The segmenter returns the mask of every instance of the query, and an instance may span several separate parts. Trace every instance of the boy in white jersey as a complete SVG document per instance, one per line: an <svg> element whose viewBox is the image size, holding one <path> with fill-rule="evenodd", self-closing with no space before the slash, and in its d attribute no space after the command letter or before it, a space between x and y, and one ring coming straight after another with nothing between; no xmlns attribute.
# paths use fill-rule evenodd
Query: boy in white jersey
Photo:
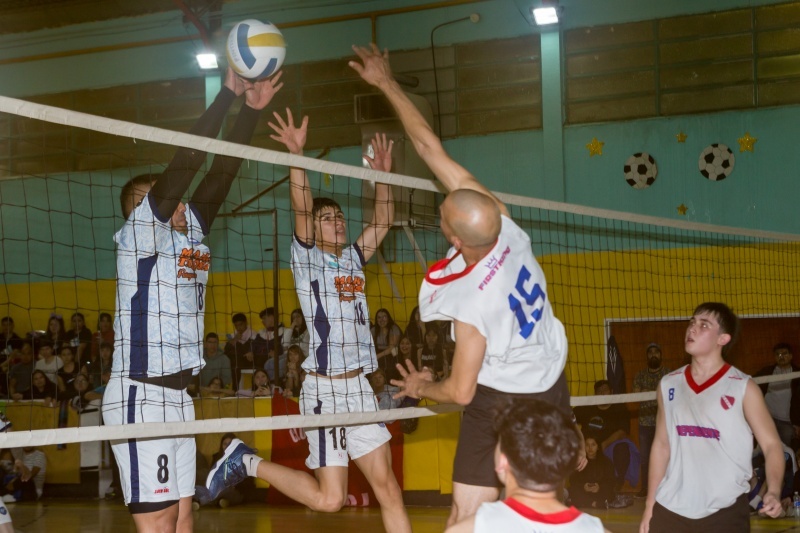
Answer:
<svg viewBox="0 0 800 533"><path fill-rule="evenodd" d="M181 201L206 157L204 152L181 147L163 174L136 176L123 187L120 198L125 224L114 237L117 247L117 290L115 320L115 347L111 378L103 395L103 420L107 425L149 422L179 422L194 420L194 406L185 389L203 365L202 349L205 292L211 260L209 248L200 242L208 233L237 173L241 159L218 155L186 207ZM196 455L194 438L180 438L113 441L112 447L120 469L124 499L139 531L192 531L191 499L195 489ZM228 69L223 89L191 130L196 135L216 137L230 106L237 97L246 94L245 102L226 140L248 144L261 112L281 86L280 75L254 83L243 80Z"/></svg>
<svg viewBox="0 0 800 533"><path fill-rule="evenodd" d="M378 407L371 387L364 376L377 368L376 354L369 327L363 267L379 246L392 224L394 211L391 186L376 183L373 218L353 245L346 246L345 217L337 203L327 198L313 199L305 170L293 167L290 171L292 209L295 214L295 233L292 246L292 267L297 294L311 334L309 353L302 366L307 373L299 400L302 414L318 414L377 411ZM353 459L370 484L380 504L385 530L391 532L411 532L410 524L402 499L402 492L391 468L390 434L383 423L348 427L325 427L306 431L309 449L306 465L315 472L315 476L261 459L239 441L234 441L209 474L207 485L212 498L227 486L237 483L246 475L260 478L295 500L316 511L337 512L347 501L347 477L349 458ZM268 124L277 133L271 138L284 144L292 154L302 155L306 139L308 116L296 127L289 109L285 120L275 112L276 124ZM390 171L392 142L377 134L372 142L374 157L364 156L374 170Z"/></svg>
<svg viewBox="0 0 800 533"><path fill-rule="evenodd" d="M536 399L513 398L504 401L502 407L497 409L495 427L499 440L494 453L495 472L505 487L505 500L482 504L475 515L448 528L446 533L513 533L517 532L556 533L601 533L605 531L599 519L581 512L573 507L567 507L556 498L565 480L576 467L581 446L581 438L570 418L552 405Z"/></svg>
<svg viewBox="0 0 800 533"><path fill-rule="evenodd" d="M395 110L417 152L449 192L440 209L442 233L452 246L446 258L430 268L420 289L419 304L422 319L452 321L456 344L450 377L434 384L430 371L417 372L412 363L405 369L398 367L404 379L391 382L403 389L399 396L430 399L443 403L458 403L466 406L454 466L453 504L448 525L473 515L481 503L497 500L500 487L493 469L493 454L497 441L493 426L493 411L497 403L509 395L535 396L560 408L564 414L571 416L570 398L564 374L567 351L567 341L563 325L553 314L543 271L533 255L529 236L512 221L506 206L471 174L448 155L436 135L393 77L386 52L382 53L373 43L370 49L353 47L364 65L352 60L349 64L363 79L383 92ZM581 452L578 467L586 465L585 454Z"/></svg>
<svg viewBox="0 0 800 533"><path fill-rule="evenodd" d="M685 351L692 356L690 364L663 377L657 391L658 408L655 437L650 456L648 492L640 533L673 533L677 531L691 533L737 533L750 531L748 496L754 435L764 453L767 487L760 513L775 518L781 513L780 493L784 470L782 445L760 389L750 377L725 362L723 358L735 341L738 333L738 318L726 305L721 303L704 303L696 308L685 335Z"/></svg>

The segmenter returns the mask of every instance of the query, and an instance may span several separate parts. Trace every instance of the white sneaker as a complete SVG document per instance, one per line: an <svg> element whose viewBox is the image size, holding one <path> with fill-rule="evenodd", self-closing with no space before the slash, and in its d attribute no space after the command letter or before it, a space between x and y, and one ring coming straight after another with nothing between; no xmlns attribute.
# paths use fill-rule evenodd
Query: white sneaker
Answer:
<svg viewBox="0 0 800 533"><path fill-rule="evenodd" d="M7 494L2 497L3 502L6 503L13 503L17 502L16 498L11 494Z"/></svg>

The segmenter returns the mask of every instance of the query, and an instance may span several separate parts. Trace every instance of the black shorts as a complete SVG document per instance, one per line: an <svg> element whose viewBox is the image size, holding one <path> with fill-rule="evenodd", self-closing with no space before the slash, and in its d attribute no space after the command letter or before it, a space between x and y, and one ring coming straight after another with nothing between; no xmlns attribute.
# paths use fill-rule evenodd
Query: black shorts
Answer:
<svg viewBox="0 0 800 533"><path fill-rule="evenodd" d="M650 523L650 533L672 533L676 532L697 533L750 533L750 514L747 495L743 493L731 506L720 510L711 515L698 519L690 519L677 514L667 509L656 501L654 505L652 517Z"/></svg>
<svg viewBox="0 0 800 533"><path fill-rule="evenodd" d="M498 440L494 428L497 407L500 401L507 398L521 398L542 400L557 407L571 418L570 396L564 372L549 390L540 393L522 394L505 393L479 384L472 402L466 407L462 418L459 437L454 464L453 481L462 484L486 487L501 487L496 475L494 463L494 451Z"/></svg>

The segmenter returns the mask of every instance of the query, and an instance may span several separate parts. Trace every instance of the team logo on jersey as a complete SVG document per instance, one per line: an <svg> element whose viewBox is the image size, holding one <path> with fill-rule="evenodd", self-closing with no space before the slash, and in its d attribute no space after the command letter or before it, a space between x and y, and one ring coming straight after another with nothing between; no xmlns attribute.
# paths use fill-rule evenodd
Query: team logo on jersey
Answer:
<svg viewBox="0 0 800 533"><path fill-rule="evenodd" d="M499 259L492 255L484 265L489 270L479 285L479 290L482 290L486 287L496 274L505 261L510 252L510 247L507 247L502 253Z"/></svg>
<svg viewBox="0 0 800 533"><path fill-rule="evenodd" d="M339 295L340 302L350 302L355 300L357 292L358 293L364 294L365 279L355 276L335 276L334 279L335 287Z"/></svg>
<svg viewBox="0 0 800 533"><path fill-rule="evenodd" d="M733 407L735 402L735 398L731 396L727 395L723 395L720 399L720 402L723 409L728 410Z"/></svg>
<svg viewBox="0 0 800 533"><path fill-rule="evenodd" d="M177 265L180 267L177 273L178 278L194 279L198 276L195 271L209 271L210 267L210 261L211 257L209 252L203 252L200 250L194 250L190 248L184 248L179 255Z"/></svg>

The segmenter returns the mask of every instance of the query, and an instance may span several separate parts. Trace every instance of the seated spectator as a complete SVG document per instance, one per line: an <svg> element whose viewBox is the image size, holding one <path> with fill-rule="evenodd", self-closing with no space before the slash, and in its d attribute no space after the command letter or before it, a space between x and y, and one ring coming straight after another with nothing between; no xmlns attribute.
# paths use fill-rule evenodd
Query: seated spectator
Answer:
<svg viewBox="0 0 800 533"><path fill-rule="evenodd" d="M375 319L375 323L372 327L371 330L375 347L378 366L385 371L391 363L393 354L396 354L397 346L401 336L401 330L395 323L387 309L381 308L376 312Z"/></svg>
<svg viewBox="0 0 800 533"><path fill-rule="evenodd" d="M91 359L96 360L99 356L99 349L101 344L105 342L113 346L114 344L113 318L110 313L104 312L99 315L97 327L97 331L92 336L91 351L88 355ZM86 357L85 357L83 359L77 360L80 365ZM88 354L82 354L85 356Z"/></svg>
<svg viewBox="0 0 800 533"><path fill-rule="evenodd" d="M305 378L305 371L301 366L305 356L299 345L293 345L288 348L287 357L287 368L286 377L283 384L283 394L287 397L297 397L299 396L302 383Z"/></svg>
<svg viewBox="0 0 800 533"><path fill-rule="evenodd" d="M494 455L496 475L505 486L505 500L482 504L475 515L456 524L446 530L450 533L497 531L501 533L514 532L563 531L587 533L601 533L605 531L599 519L562 504L559 498L565 479L577 467L580 448L580 438L571 420L555 407L539 400L518 398L509 401L498 409L495 425L499 441Z"/></svg>
<svg viewBox="0 0 800 533"><path fill-rule="evenodd" d="M423 348L424 342L425 334L429 325L422 321L418 305L412 311L409 317L406 329L404 335L411 341L415 354L418 349Z"/></svg>
<svg viewBox="0 0 800 533"><path fill-rule="evenodd" d="M298 345L303 354L308 354L310 338L310 334L308 330L302 310L298 308L292 311L291 316L291 323L289 328L284 328L284 331L282 344L284 352L288 351L289 347L293 345Z"/></svg>
<svg viewBox="0 0 800 533"><path fill-rule="evenodd" d="M285 377L286 369L286 356L283 351L283 347L281 343L285 335L285 329L281 323L275 324L276 320L274 308L270 307L263 310L259 314L264 328L258 332L253 342L254 359L257 366L263 360L263 364L259 367L265 369L269 377L271 383L279 383ZM278 367L279 365L278 377L275 376L275 357L278 356ZM276 343L276 335L279 342Z"/></svg>
<svg viewBox="0 0 800 533"><path fill-rule="evenodd" d="M47 344L44 344L40 347L37 360L35 364L35 369L42 371L53 384L57 384L58 380L58 373L63 366L63 362L59 356L55 355L51 345Z"/></svg>
<svg viewBox="0 0 800 533"><path fill-rule="evenodd" d="M60 399L70 399L75 396L74 381L80 371L79 365L75 360L73 349L69 346L63 346L60 355L61 360L63 364L62 368L58 371L57 378L57 382Z"/></svg>
<svg viewBox="0 0 800 533"><path fill-rule="evenodd" d="M759 445L753 451L752 465L753 469L748 496L751 512L758 512L763 506L762 500L767 491L765 461L765 457ZM798 469L795 453L792 449L783 443L783 448L785 465L780 496L784 512L789 511L793 506L792 495L796 489L795 480L795 475ZM795 511L791 509L792 514Z"/></svg>
<svg viewBox="0 0 800 533"><path fill-rule="evenodd" d="M792 446L797 431L800 431L800 378L760 385L769 412L775 424L781 441L787 446ZM760 369L754 377L785 374L800 371L800 367L793 363L793 355L791 347L788 343L781 342L775 345L772 350L775 358L775 364Z"/></svg>
<svg viewBox="0 0 800 533"><path fill-rule="evenodd" d="M607 502L612 502L615 497L615 482L614 469L612 463L603 453L597 438L590 433L584 436L587 465L583 470L573 472L570 476L569 494L573 505L580 507L587 507L605 509Z"/></svg>
<svg viewBox="0 0 800 533"><path fill-rule="evenodd" d="M85 319L82 313L76 311L71 318L72 328L66 334L66 338L69 344L75 351L77 360L80 361L89 356L91 352L91 345L93 337L91 331L85 327Z"/></svg>
<svg viewBox="0 0 800 533"><path fill-rule="evenodd" d="M43 452L33 447L24 447L22 458L15 461L15 471L17 476L14 482L14 493L12 499L5 495L3 499L5 502L22 501L36 501L42 497L46 471L46 457Z"/></svg>
<svg viewBox="0 0 800 533"><path fill-rule="evenodd" d="M392 380L400 380L402 377L397 368L397 363L401 364L404 368L408 368L406 362L407 360L411 360L415 364L418 362L416 352L412 342L408 337L404 336L399 340L397 354L391 356L392 359L387 366L385 373L387 383L391 383Z"/></svg>
<svg viewBox="0 0 800 533"><path fill-rule="evenodd" d="M241 389L237 391L236 395L240 397L270 397L272 396L267 373L261 369L257 369L253 374L252 381L252 385L250 389Z"/></svg>
<svg viewBox="0 0 800 533"><path fill-rule="evenodd" d="M80 372L76 377L73 383L75 394L71 400L71 406L80 413L87 408L92 400L96 399L102 399L102 395L98 398L98 395L95 393L88 376Z"/></svg>
<svg viewBox="0 0 800 533"><path fill-rule="evenodd" d="M630 415L625 405L620 403L576 407L574 411L577 421L580 425L583 432L594 433L605 455L611 459L615 470L616 485L615 489L618 493L627 479L632 487L638 483L639 473L639 453L634 443L629 439L630 423ZM610 383L606 380L600 380L594 384L595 395L612 395Z"/></svg>
<svg viewBox="0 0 800 533"><path fill-rule="evenodd" d="M227 397L234 396L235 392L229 388L223 388L223 382L219 377L215 376L210 381L207 386L200 388L200 397Z"/></svg>
<svg viewBox="0 0 800 533"><path fill-rule="evenodd" d="M379 368L369 375L369 381L371 385L380 409L391 409L399 407L402 401L394 399L393 396L399 392L398 388L387 383L384 371Z"/></svg>
<svg viewBox="0 0 800 533"><path fill-rule="evenodd" d="M420 369L425 367L432 371L435 379L440 380L445 374L446 361L442 345L439 340L439 332L438 328L430 328L426 331L425 340L425 345L418 350L417 361L417 368Z"/></svg>
<svg viewBox="0 0 800 533"><path fill-rule="evenodd" d="M57 386L47 378L46 374L40 370L34 370L31 379L31 387L26 391L22 393L15 392L11 398L16 401L25 400L45 400L45 405L49 406L53 406L58 396Z"/></svg>
<svg viewBox="0 0 800 533"><path fill-rule="evenodd" d="M6 356L10 355L12 351L21 349L22 342L22 338L17 335L14 331L15 326L14 321L9 315L0 319L0 353Z"/></svg>
<svg viewBox="0 0 800 533"><path fill-rule="evenodd" d="M242 370L246 369L250 370L263 367L264 359L259 366L255 364L252 343L254 335L248 324L247 317L242 313L235 313L232 317L232 321L234 328L234 333L227 335L228 341L224 349L224 353L228 358L231 364L234 383L233 386L238 386L240 379Z"/></svg>
<svg viewBox="0 0 800 533"><path fill-rule="evenodd" d="M212 379L216 377L221 380L221 389L230 389L233 385L233 380L231 368L231 362L219 347L219 339L217 334L213 332L209 332L206 336L204 344L204 355L205 365L201 370L199 374L199 379L200 387L208 387Z"/></svg>
<svg viewBox="0 0 800 533"><path fill-rule="evenodd" d="M19 362L11 367L8 373L9 383L9 397L13 397L14 394L23 394L29 390L31 386L31 377L34 370L34 350L32 341L27 339L23 342L22 349L18 352Z"/></svg>
<svg viewBox="0 0 800 533"><path fill-rule="evenodd" d="M93 388L101 387L102 383L102 375L107 371L111 371L113 364L113 345L104 341L100 346L99 351L99 357L95 360L86 361L86 363L80 371L89 377Z"/></svg>
<svg viewBox="0 0 800 533"><path fill-rule="evenodd" d="M47 328L39 340L39 344L49 344L52 346L54 353L59 353L63 344L69 344L69 340L67 338L63 319L60 314L52 313L49 319Z"/></svg>

